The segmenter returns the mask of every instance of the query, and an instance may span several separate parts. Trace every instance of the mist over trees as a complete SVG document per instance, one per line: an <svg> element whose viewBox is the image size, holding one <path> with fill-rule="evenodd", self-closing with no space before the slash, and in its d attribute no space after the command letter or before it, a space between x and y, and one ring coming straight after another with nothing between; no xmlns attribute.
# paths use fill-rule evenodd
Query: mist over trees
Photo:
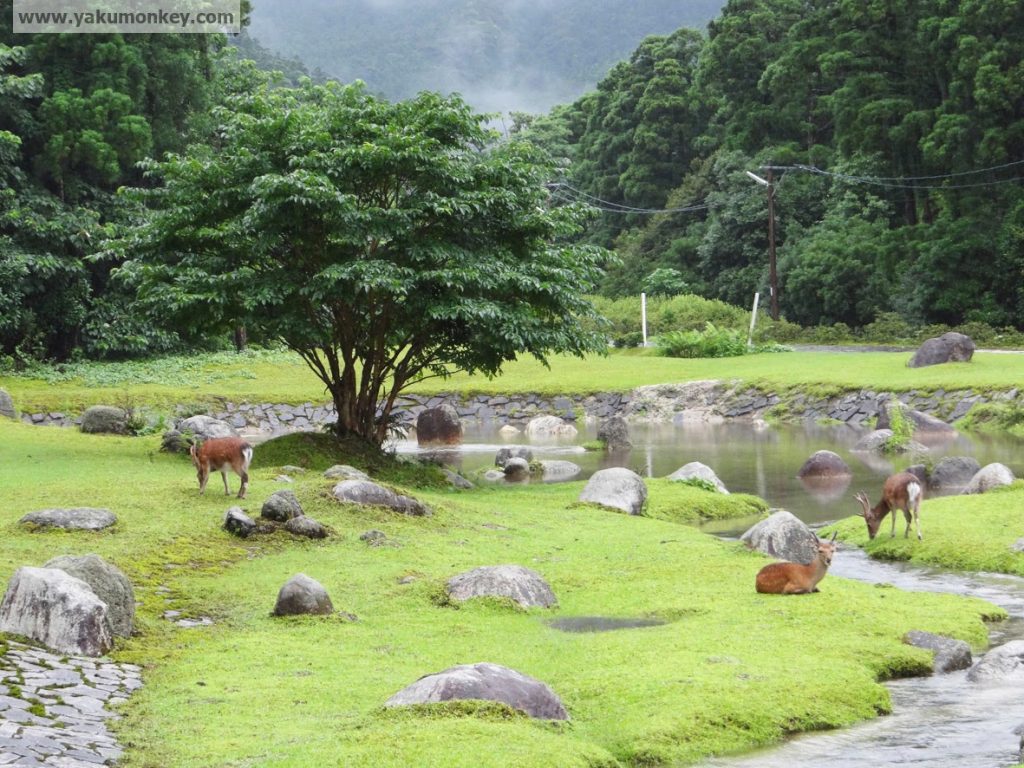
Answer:
<svg viewBox="0 0 1024 768"><path fill-rule="evenodd" d="M422 90L460 93L477 109L490 112L545 111L555 104L577 98L648 34L667 34L682 26L701 28L717 14L723 0L641 0L619 3L596 3L588 0L309 0L255 3L250 31L263 44L287 56L293 56L343 82L362 78L371 90L392 99L410 98Z"/></svg>
<svg viewBox="0 0 1024 768"><path fill-rule="evenodd" d="M765 190L744 174L769 164L783 168L774 172L782 311L789 319L805 324L865 325L881 313L896 312L912 324L982 321L995 326L1024 324L1024 5L1006 0L838 3L821 0L730 0L703 38L687 30L645 40L628 60L616 65L592 93L538 118L520 117L516 127L567 160L556 199L586 199L608 210L589 233L590 241L617 249L623 264L608 274L602 290L612 296L638 292L654 270L672 270L691 292L744 305L767 286L767 205ZM654 216L636 209L685 209Z"/></svg>

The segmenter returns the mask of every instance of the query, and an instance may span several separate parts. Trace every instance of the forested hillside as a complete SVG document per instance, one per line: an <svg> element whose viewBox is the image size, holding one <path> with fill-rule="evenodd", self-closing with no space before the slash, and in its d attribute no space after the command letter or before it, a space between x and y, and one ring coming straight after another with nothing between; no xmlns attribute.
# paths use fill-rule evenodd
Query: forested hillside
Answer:
<svg viewBox="0 0 1024 768"><path fill-rule="evenodd" d="M782 311L790 319L806 324L866 324L882 312L898 312L908 321L1024 325L1024 4L1009 0L837 3L826 0L730 0L705 38L686 30L646 40L628 60L616 65L591 94L518 128L569 162L555 199L589 199L607 210L589 235L595 242L616 247L624 262L607 277L604 290L612 296L647 290L690 291L744 305L767 286L767 202L765 191L743 172L766 175L765 164L782 167L774 172ZM676 209L659 216L635 209Z"/></svg>
<svg viewBox="0 0 1024 768"><path fill-rule="evenodd" d="M682 26L701 28L717 14L723 0L639 0L627 3L594 3L589 0L346 0L294 0L287 2L256 2L252 15L252 33L262 44L285 55L299 58L311 69L318 68L343 82L362 78L370 88L392 99L411 97L422 90L458 91L477 109L488 111L543 111L557 103L574 99L595 83L617 61L623 58L647 34L666 34Z"/></svg>

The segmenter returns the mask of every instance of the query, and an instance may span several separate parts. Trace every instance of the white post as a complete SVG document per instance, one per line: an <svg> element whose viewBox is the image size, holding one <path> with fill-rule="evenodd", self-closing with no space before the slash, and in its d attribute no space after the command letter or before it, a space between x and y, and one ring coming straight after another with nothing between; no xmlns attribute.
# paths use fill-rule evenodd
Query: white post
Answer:
<svg viewBox="0 0 1024 768"><path fill-rule="evenodd" d="M752 347L752 337L755 327L759 298L759 292L755 292L753 305L750 326L748 336L747 347Z"/></svg>
<svg viewBox="0 0 1024 768"><path fill-rule="evenodd" d="M647 324L646 301L646 294L642 292L641 297L642 332L643 347L647 347L648 343L647 334Z"/></svg>

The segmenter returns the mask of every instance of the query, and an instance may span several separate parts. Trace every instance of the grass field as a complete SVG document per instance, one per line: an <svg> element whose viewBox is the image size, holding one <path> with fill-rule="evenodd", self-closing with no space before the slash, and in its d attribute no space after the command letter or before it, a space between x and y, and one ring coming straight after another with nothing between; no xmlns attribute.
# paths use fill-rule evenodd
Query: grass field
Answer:
<svg viewBox="0 0 1024 768"><path fill-rule="evenodd" d="M537 392L546 395L625 391L641 385L712 379L736 379L773 389L823 391L858 389L908 391L1012 389L1024 381L1024 355L978 353L970 364L949 364L918 369L906 368L909 353L860 353L798 352L703 360L657 357L649 350L630 350L582 359L564 356L552 357L550 370L531 358L508 364L503 375L494 379L456 374L448 379L431 379L413 386L410 391L422 393L455 392L464 394ZM218 398L236 401L283 403L326 402L323 386L297 357L287 352L255 351L240 355L231 353L120 364L79 364L29 377L0 376L0 386L13 396L16 406L25 412L52 411L78 413L94 403L165 408L179 404L208 403Z"/></svg>
<svg viewBox="0 0 1024 768"><path fill-rule="evenodd" d="M57 554L95 552L122 566L137 587L140 633L115 651L118 659L143 664L145 687L129 701L118 728L129 768L241 766L640 766L686 764L708 754L747 749L801 730L837 727L889 710L888 693L878 680L927 669L929 655L899 642L906 630L925 629L985 644L983 617L1002 613L979 600L887 590L829 577L816 595L789 597L757 595L753 578L766 559L675 522L709 515L748 514L751 500L737 499L732 511L706 491L651 482L650 517L630 517L575 502L582 484L493 488L457 492L433 486L405 489L435 507L435 516L417 519L337 504L317 470L299 475L293 488L309 514L332 528L332 537L315 543L282 533L240 541L219 530L223 511L235 501L216 494L198 497L194 473L186 459L156 453L158 438L109 438L0 421L0 530L0 588L19 565L38 565ZM503 664L547 682L561 697L572 718L562 726L536 722L499 707L460 706L384 712L383 700L423 675L477 660ZM444 601L444 580L474 566L517 562L543 574L560 600L554 611L521 611L491 600L455 608ZM117 526L102 534L25 532L16 521L33 508L64 505L108 506L120 517ZM283 620L269 617L279 586L299 571L324 583L338 610L357 615ZM603 633L567 634L548 626L550 616L660 617L663 626ZM256 515L280 468L258 462L245 508ZM160 617L169 608L214 618L213 627L184 630ZM368 547L358 535L371 528L383 530L394 546ZM938 515L927 502L925 533L938 544ZM414 483L415 473L379 468L386 476ZM314 470L334 459L313 456Z"/></svg>

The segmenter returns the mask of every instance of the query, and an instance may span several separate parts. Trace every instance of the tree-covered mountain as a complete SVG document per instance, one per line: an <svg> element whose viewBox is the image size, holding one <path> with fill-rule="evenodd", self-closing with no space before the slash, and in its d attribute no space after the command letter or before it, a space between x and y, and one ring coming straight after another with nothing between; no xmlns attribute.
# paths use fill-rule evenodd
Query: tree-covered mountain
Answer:
<svg viewBox="0 0 1024 768"><path fill-rule="evenodd" d="M655 270L672 270L690 291L744 305L767 286L767 207L765 191L744 173L774 166L782 313L803 324L865 325L884 312L896 312L912 323L956 323L972 320L1024 328L1024 4L1013 0L934 0L846 3L823 0L729 0L704 39L687 30L645 40L629 59L615 66L590 94L517 127L567 160L566 174L554 198L600 200L606 211L589 235L595 242L614 247L623 259L603 287L611 295L639 292ZM653 216L638 208L674 210Z"/></svg>
<svg viewBox="0 0 1024 768"><path fill-rule="evenodd" d="M286 56L300 58L311 70L317 68L342 81L363 79L371 89L393 99L406 98L426 89L462 93L476 108L487 111L545 111L554 104L575 99L600 79L615 62L625 57L647 35L669 33L681 27L703 28L717 13L724 0L640 0L618 3L595 3L590 0L345 0L292 0L288 2L256 1L251 18L251 32L262 44Z"/></svg>

